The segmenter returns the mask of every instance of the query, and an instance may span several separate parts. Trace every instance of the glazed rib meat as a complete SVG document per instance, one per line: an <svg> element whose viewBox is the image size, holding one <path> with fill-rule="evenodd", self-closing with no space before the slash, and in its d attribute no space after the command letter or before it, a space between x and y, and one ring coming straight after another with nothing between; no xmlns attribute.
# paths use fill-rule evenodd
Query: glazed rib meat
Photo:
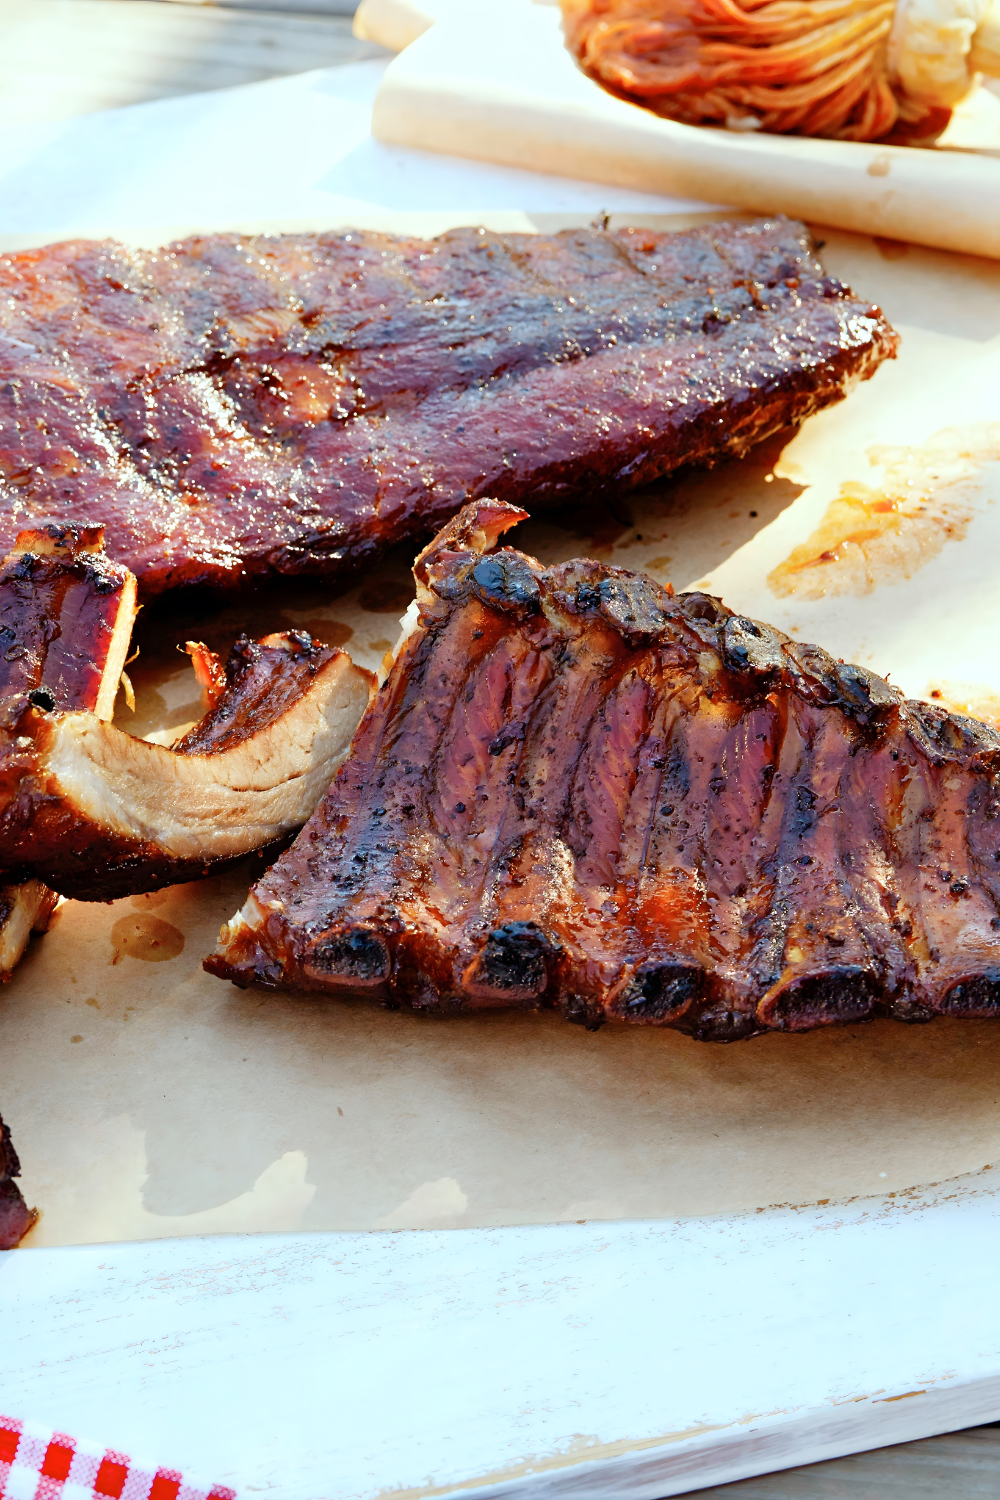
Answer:
<svg viewBox="0 0 1000 1500"><path fill-rule="evenodd" d="M1000 1014L1000 735L982 723L904 698L881 678L734 613L702 592L676 596L643 576L583 559L548 568L495 540L524 513L486 502L466 508L417 560L418 598L392 666L324 803L226 928L207 969L236 982L369 997L386 1005L447 1012L494 1006L551 1006L590 1027L607 1020L677 1027L699 1038L723 1041L885 1015L907 1020Z"/></svg>
<svg viewBox="0 0 1000 1500"><path fill-rule="evenodd" d="M0 1251L14 1249L33 1225L37 1217L36 1211L28 1208L15 1180L20 1174L20 1165L10 1137L9 1129L0 1118Z"/></svg>
<svg viewBox="0 0 1000 1500"><path fill-rule="evenodd" d="M226 687L209 714L172 748L133 737L91 714L45 712L30 705L20 717L0 770L0 868L10 880L40 879L63 895L82 900L107 900L199 878L235 859L281 840L305 823L341 763L368 700L370 674L352 664L345 652L321 645L304 632L282 632L256 642L240 637L226 666Z"/></svg>
<svg viewBox="0 0 1000 1500"><path fill-rule="evenodd" d="M427 241L366 232L190 239L157 251L130 250L114 242L71 242L0 259L0 547L40 520L102 522L110 552L136 574L144 598L185 583L222 590L267 573L344 578L393 542L435 531L466 501L486 494L533 507L654 479L688 463L704 464L732 455L838 399L895 351L896 337L878 310L823 273L804 226L779 218L664 234L645 230L574 230L554 235L503 235L470 228Z"/></svg>

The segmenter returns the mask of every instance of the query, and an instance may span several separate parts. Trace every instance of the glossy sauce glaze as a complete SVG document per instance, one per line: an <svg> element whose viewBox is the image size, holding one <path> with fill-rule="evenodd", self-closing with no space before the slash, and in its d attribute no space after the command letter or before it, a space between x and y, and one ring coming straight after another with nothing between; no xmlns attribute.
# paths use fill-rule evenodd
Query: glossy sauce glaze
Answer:
<svg viewBox="0 0 1000 1500"><path fill-rule="evenodd" d="M108 242L71 242L0 259L0 547L29 523L85 519L106 526L109 551L136 574L144 597L184 584L228 589L264 573L343 578L396 541L433 531L469 499L487 494L532 507L646 482L684 465L743 453L753 443L833 402L895 352L896 336L878 310L823 273L804 226L779 218L664 234L645 230L573 230L555 235L502 235L469 228L425 241L373 233L195 238L149 253Z"/></svg>
<svg viewBox="0 0 1000 1500"><path fill-rule="evenodd" d="M135 613L135 580L126 568L110 560L104 551L101 527L52 526L20 533L14 550L0 563L0 694L5 720L17 715L29 694L41 695L36 705L63 710L88 710L110 717Z"/></svg>

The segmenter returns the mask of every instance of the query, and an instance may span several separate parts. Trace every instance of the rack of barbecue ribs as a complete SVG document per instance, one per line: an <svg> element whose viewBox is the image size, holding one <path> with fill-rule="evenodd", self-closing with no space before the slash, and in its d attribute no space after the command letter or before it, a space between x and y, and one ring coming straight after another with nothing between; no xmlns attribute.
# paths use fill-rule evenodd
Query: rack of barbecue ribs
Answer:
<svg viewBox="0 0 1000 1500"><path fill-rule="evenodd" d="M676 1027L698 1038L723 1041L885 1015L908 1021L1000 1015L1000 735L982 723L904 698L881 678L734 613L703 592L676 595L643 576L585 559L548 567L496 540L525 513L500 502L466 507L416 561L418 594L393 661L328 795L293 844L255 886L205 967L238 983L368 997L389 1006L447 1013L495 1006L552 1007L591 1028L607 1020Z"/></svg>
<svg viewBox="0 0 1000 1500"><path fill-rule="evenodd" d="M100 529L50 528L24 533L0 570L0 625L4 638L0 733L0 880L14 907L4 926L11 952L4 955L7 976L27 942L34 902L48 915L57 893L78 899L103 901L201 877L225 863L284 838L307 821L341 763L369 697L371 674L351 663L349 656L296 631L237 641L225 666L200 643L191 643L196 674L205 691L209 712L170 749L131 736L110 722L134 618L135 580L128 570L107 560Z"/></svg>
<svg viewBox="0 0 1000 1500"><path fill-rule="evenodd" d="M641 229L509 235L468 228L425 241L369 232L192 238L156 251L130 250L114 242L75 241L0 258L0 548L9 548L22 527L91 519L104 525L110 553L138 577L141 598L181 585L234 589L252 576L307 574L343 580L394 542L431 534L469 500L485 495L532 507L613 491L732 455L839 399L895 351L897 338L879 311L823 272L804 225L775 217L664 234Z"/></svg>
<svg viewBox="0 0 1000 1500"><path fill-rule="evenodd" d="M20 1165L10 1137L9 1129L0 1118L0 1251L15 1248L37 1219L36 1212L28 1208L14 1179L20 1174Z"/></svg>

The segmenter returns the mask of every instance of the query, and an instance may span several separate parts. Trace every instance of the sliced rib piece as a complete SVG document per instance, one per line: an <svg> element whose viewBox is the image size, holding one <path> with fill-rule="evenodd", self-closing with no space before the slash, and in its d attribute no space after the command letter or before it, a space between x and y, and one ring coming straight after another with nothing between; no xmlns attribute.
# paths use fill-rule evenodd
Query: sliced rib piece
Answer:
<svg viewBox="0 0 1000 1500"><path fill-rule="evenodd" d="M552 1006L589 1027L608 1020L677 1027L703 1039L733 1040L771 1029L799 1030L883 1014L905 1020L1000 1015L1000 736L986 725L903 697L883 679L731 612L705 593L674 595L643 576L583 559L550 568L494 541L524 514L500 503L469 505L417 560L418 601L395 658L329 794L292 846L257 884L205 967L242 985L288 986L446 1012L492 1006Z"/></svg>
<svg viewBox="0 0 1000 1500"><path fill-rule="evenodd" d="M28 700L43 708L88 710L103 719L111 719L136 613L136 579L126 567L110 560L103 549L103 530L100 526L48 525L41 529L20 531L10 554L0 564L0 711L4 725L14 721Z"/></svg>
<svg viewBox="0 0 1000 1500"><path fill-rule="evenodd" d="M136 612L135 576L105 556L101 527L51 527L19 533L13 552L0 564L0 774L14 727L29 703L45 708L87 711L102 719L111 718ZM0 981L8 980L23 954L32 932L44 933L58 898L55 892L35 878L0 887Z"/></svg>
<svg viewBox="0 0 1000 1500"><path fill-rule="evenodd" d="M135 572L145 597L184 583L226 588L266 573L344 577L393 542L433 531L469 499L486 495L535 506L642 483L689 463L710 465L829 405L895 353L896 336L878 310L823 273L805 226L778 217L751 223L712 224L672 235L637 229L511 236L467 228L430 241L372 233L194 238L154 252L131 251L113 242L71 242L0 259L0 546L29 518L92 518L106 525L110 550Z"/></svg>
<svg viewBox="0 0 1000 1500"><path fill-rule="evenodd" d="M303 632L284 632L253 643L244 636L236 643L225 670L225 687L206 717L171 749L135 738L90 713L58 713L27 707L16 724L5 765L6 800L0 810L0 865L10 879L39 878L62 894L81 900L106 900L203 876L218 866L285 837L305 822L338 770L368 699L371 676L341 651L318 644Z"/></svg>
<svg viewBox="0 0 1000 1500"><path fill-rule="evenodd" d="M20 1165L10 1137L9 1129L0 1118L0 1251L14 1249L38 1218L36 1211L28 1208L14 1179L20 1175Z"/></svg>

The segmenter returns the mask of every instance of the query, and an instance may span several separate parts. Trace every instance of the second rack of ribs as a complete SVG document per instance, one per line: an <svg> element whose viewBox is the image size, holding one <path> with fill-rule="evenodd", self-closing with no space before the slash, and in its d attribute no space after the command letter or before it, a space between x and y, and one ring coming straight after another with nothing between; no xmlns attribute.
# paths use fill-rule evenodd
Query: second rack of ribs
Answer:
<svg viewBox="0 0 1000 1500"><path fill-rule="evenodd" d="M348 993L439 1011L496 1005L553 1006L589 1026L607 1019L676 1026L704 1039L733 1040L770 1029L800 1030L884 1013L902 1020L1000 1013L1000 736L983 724L909 701L875 675L736 615L704 593L673 596L646 578L584 560L547 568L510 548L488 554L445 533L418 564L422 621L405 642L330 793L293 847L261 881L210 969L237 981ZM519 514L487 503L462 524L495 535Z"/></svg>
<svg viewBox="0 0 1000 1500"><path fill-rule="evenodd" d="M312 574L342 581L392 543L434 531L466 501L485 494L535 506L645 482L685 465L729 457L836 400L895 352L896 337L878 310L823 273L804 226L778 218L667 234L636 230L511 236L464 229L430 241L372 233L196 238L150 253L84 240L0 258L0 555L11 547L19 530L46 522L101 523L110 554L136 574L143 599L182 584L233 589L252 576Z"/></svg>

